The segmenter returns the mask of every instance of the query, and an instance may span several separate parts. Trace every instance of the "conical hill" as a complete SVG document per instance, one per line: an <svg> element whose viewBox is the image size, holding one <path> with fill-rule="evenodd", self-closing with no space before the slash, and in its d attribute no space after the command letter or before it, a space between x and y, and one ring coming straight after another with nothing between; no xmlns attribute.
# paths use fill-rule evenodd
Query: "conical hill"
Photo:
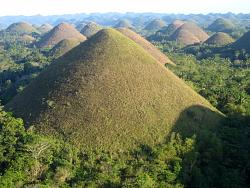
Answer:
<svg viewBox="0 0 250 188"><path fill-rule="evenodd" d="M139 45L119 32L113 29L104 29L89 39L70 51L53 63L44 71L20 94L15 97L6 107L9 110L13 110L16 115L23 118L29 125L33 125L36 129L44 134L58 136L73 143L78 147L102 150L106 150L111 152L126 151L135 147L141 144L146 144L153 145L163 141L181 114L191 106L198 105L211 110L216 111L205 99L200 96L189 87L180 79L158 62ZM187 122L183 121L183 123L191 124L198 127L218 124L219 119L216 115L208 116L205 110L190 113Z"/></svg>
<svg viewBox="0 0 250 188"><path fill-rule="evenodd" d="M15 33L20 34L24 34L39 33L37 29L31 25L25 22L17 22L19 23L14 23L9 26L6 30L8 32L15 34Z"/></svg>
<svg viewBox="0 0 250 188"><path fill-rule="evenodd" d="M95 34L102 29L102 26L98 25L98 24L93 22L89 22L88 24L84 26L84 27L81 31L81 33L85 36L89 38L90 37Z"/></svg>
<svg viewBox="0 0 250 188"><path fill-rule="evenodd" d="M234 40L231 36L227 34L222 32L217 32L219 33L216 33L206 40L204 43L212 45L216 45L221 46L229 44L233 42L234 42Z"/></svg>

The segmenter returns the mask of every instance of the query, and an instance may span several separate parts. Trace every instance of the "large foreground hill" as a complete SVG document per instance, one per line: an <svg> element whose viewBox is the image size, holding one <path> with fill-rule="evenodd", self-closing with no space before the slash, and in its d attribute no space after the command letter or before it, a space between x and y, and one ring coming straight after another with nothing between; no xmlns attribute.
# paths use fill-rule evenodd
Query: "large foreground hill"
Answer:
<svg viewBox="0 0 250 188"><path fill-rule="evenodd" d="M212 113L207 113L207 109L211 111L217 111L208 102L189 87L180 79L158 62L139 45L116 30L110 29L106 29L100 31L95 35L66 54L53 63L32 82L22 93L17 96L6 106L9 110L13 110L16 115L23 118L30 125L34 125L35 129L42 133L61 137L80 147L113 151L124 151L135 147L140 144L146 144L153 145L163 141L172 128L175 123L182 124L188 130L191 126L196 128L204 126L217 125L219 120L218 116ZM202 107L195 110L189 111L190 108L197 105Z"/></svg>

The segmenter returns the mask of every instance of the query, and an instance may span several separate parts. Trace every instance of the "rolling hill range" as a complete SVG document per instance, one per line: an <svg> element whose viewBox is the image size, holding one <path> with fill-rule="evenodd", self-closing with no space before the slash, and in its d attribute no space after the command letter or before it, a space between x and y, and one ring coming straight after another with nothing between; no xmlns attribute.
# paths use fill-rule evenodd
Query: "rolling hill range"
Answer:
<svg viewBox="0 0 250 188"><path fill-rule="evenodd" d="M209 24L209 27L207 29L214 32L229 32L233 31L233 28L234 30L236 26L229 20L221 18L216 19L210 26Z"/></svg>
<svg viewBox="0 0 250 188"><path fill-rule="evenodd" d="M57 58L63 55L69 51L73 48L80 44L81 42L80 40L73 38L68 38L70 39L65 39L61 41L57 44L50 50L49 55L55 57L53 58Z"/></svg>
<svg viewBox="0 0 250 188"><path fill-rule="evenodd" d="M147 23L146 27L143 29L151 31L155 31L159 30L165 26L166 24L163 20L159 19L155 19L152 21L148 24Z"/></svg>
<svg viewBox="0 0 250 188"><path fill-rule="evenodd" d="M204 43L208 44L221 46L232 43L233 41L234 43L234 39L231 36L227 34L222 32L217 32L219 33L216 33L207 39Z"/></svg>
<svg viewBox="0 0 250 188"><path fill-rule="evenodd" d="M125 28L118 28L117 30L119 31L126 36L138 44L142 47L158 61L162 64L164 65L167 64L174 64L169 58L158 49L152 44L141 36L133 31L129 29Z"/></svg>
<svg viewBox="0 0 250 188"><path fill-rule="evenodd" d="M250 52L250 31L244 34L244 35L231 45L233 49L240 50L246 50L249 54Z"/></svg>
<svg viewBox="0 0 250 188"><path fill-rule="evenodd" d="M217 112L208 102L189 87L180 79L167 69L160 64L139 45L119 32L113 29L105 29L100 31L95 35L70 51L53 63L44 71L20 94L15 97L6 107L9 110L13 110L16 115L23 118L30 125L34 125L35 129L44 134L58 136L80 147L101 150L106 150L111 152L124 151L135 147L140 144L145 144L154 145L164 140L167 135L180 116L185 117L179 124L183 124L188 129L190 125L196 129L211 125L216 126L221 119L213 113L208 114L206 109ZM190 107L199 105L204 110L187 111ZM182 112L186 112L185 116Z"/></svg>
<svg viewBox="0 0 250 188"><path fill-rule="evenodd" d="M71 25L67 23L61 23L55 27L49 32L44 35L36 45L41 48L50 48L57 44L59 42L64 39L73 38L78 39L76 40L82 41L86 40L86 37L79 32Z"/></svg>
<svg viewBox="0 0 250 188"><path fill-rule="evenodd" d="M81 31L81 33L85 36L89 38L90 37L95 34L102 29L102 26L101 26L94 22L90 22L86 25L85 25Z"/></svg>
<svg viewBox="0 0 250 188"><path fill-rule="evenodd" d="M170 40L177 41L185 45L195 44L196 43L203 42L209 38L208 34L202 30L199 26L194 23L190 22L186 22L188 23L185 23L181 26L170 36Z"/></svg>
<svg viewBox="0 0 250 188"><path fill-rule="evenodd" d="M6 30L7 32L15 34L15 33L20 34L24 34L39 33L39 31L31 25L27 23L23 22L17 22L19 23L14 23L9 26Z"/></svg>

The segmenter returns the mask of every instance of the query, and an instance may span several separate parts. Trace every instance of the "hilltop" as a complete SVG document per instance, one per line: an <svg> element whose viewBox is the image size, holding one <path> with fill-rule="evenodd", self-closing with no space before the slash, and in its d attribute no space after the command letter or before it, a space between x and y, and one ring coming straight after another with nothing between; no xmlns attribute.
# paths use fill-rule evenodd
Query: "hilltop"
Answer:
<svg viewBox="0 0 250 188"><path fill-rule="evenodd" d="M163 28L159 31L157 31L161 34L166 35L170 35L174 33L172 32L174 32L186 22L180 20L176 20L167 26Z"/></svg>
<svg viewBox="0 0 250 188"><path fill-rule="evenodd" d="M148 24L147 23L146 27L143 29L151 31L155 31L159 30L165 26L166 24L163 20L159 19L155 19L152 21Z"/></svg>
<svg viewBox="0 0 250 188"><path fill-rule="evenodd" d="M217 19L210 25L209 26L207 29L214 32L229 32L233 31L233 30L235 27L235 25L229 20L223 18L219 18Z"/></svg>
<svg viewBox="0 0 250 188"><path fill-rule="evenodd" d="M84 27L81 31L81 33L85 36L89 38L90 37L95 34L102 29L102 26L101 26L94 22L89 22L88 24L84 26Z"/></svg>
<svg viewBox="0 0 250 188"><path fill-rule="evenodd" d="M129 29L133 28L133 27L129 20L125 19L120 20L114 27L117 28L131 28Z"/></svg>
<svg viewBox="0 0 250 188"><path fill-rule="evenodd" d="M20 34L24 34L39 33L37 29L31 25L27 23L23 22L17 22L19 23L14 23L9 26L6 30L7 32L15 34L15 33Z"/></svg>
<svg viewBox="0 0 250 188"><path fill-rule="evenodd" d="M68 38L70 39L65 39L61 41L57 44L50 50L49 55L55 57L53 58L57 58L63 55L81 43L82 42L77 39L73 38Z"/></svg>
<svg viewBox="0 0 250 188"><path fill-rule="evenodd" d="M237 50L243 50L243 49L247 51L249 54L250 52L250 41L249 43L250 39L250 31L244 34L244 35L231 45L232 47L233 48Z"/></svg>
<svg viewBox="0 0 250 188"><path fill-rule="evenodd" d="M208 34L202 30L199 26L194 23L190 22L186 22L188 23L185 23L181 26L170 36L170 40L177 41L185 45L188 45L203 42L209 38Z"/></svg>
<svg viewBox="0 0 250 188"><path fill-rule="evenodd" d="M169 58L158 49L152 44L141 36L133 31L129 29L125 28L118 28L117 30L119 31L126 36L138 44L142 47L158 61L162 64L164 65L169 63L170 64L174 64Z"/></svg>
<svg viewBox="0 0 250 188"><path fill-rule="evenodd" d="M41 26L37 28L39 32L43 34L49 32L52 28L53 30L53 26L49 24L45 24L41 25Z"/></svg>
<svg viewBox="0 0 250 188"><path fill-rule="evenodd" d="M234 40L231 36L227 34L222 32L217 32L219 33L216 33L206 40L204 43L208 44L221 46L229 44L233 42L234 42Z"/></svg>
<svg viewBox="0 0 250 188"><path fill-rule="evenodd" d="M22 117L29 125L33 125L36 130L46 135L58 136L72 143L76 146L88 149L106 150L112 152L123 151L127 151L141 144L145 144L154 145L164 140L166 136L181 115L183 120L177 122L184 125L188 128L191 125L196 128L211 125L216 126L220 120L216 114L208 114L204 108L217 112L208 102L189 87L180 79L158 62L141 47L136 43L119 32L113 29L105 29L100 31L91 38L70 51L53 63L44 71L20 94L15 97L6 107L8 110L12 110L18 117ZM194 105L198 105L203 107L193 111L185 111Z"/></svg>
<svg viewBox="0 0 250 188"><path fill-rule="evenodd" d="M64 39L73 38L78 39L76 40L83 41L87 38L78 31L71 25L67 23L61 23L55 27L50 31L43 36L37 44L38 47L43 48L47 47L48 48L52 47L62 40Z"/></svg>

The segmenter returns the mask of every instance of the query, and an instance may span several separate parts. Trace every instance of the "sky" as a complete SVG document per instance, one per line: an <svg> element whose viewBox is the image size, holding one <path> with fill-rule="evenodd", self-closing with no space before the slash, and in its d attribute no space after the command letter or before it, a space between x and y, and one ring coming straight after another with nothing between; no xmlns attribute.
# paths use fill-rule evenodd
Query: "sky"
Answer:
<svg viewBox="0 0 250 188"><path fill-rule="evenodd" d="M44 15L55 15L68 14L81 13L104 12L146 12L169 13L182 13L186 14L191 13L202 13L204 14L212 12L215 13L225 13L229 12L238 13L250 13L250 0L0 0L0 16L13 15L35 15L39 14Z"/></svg>

